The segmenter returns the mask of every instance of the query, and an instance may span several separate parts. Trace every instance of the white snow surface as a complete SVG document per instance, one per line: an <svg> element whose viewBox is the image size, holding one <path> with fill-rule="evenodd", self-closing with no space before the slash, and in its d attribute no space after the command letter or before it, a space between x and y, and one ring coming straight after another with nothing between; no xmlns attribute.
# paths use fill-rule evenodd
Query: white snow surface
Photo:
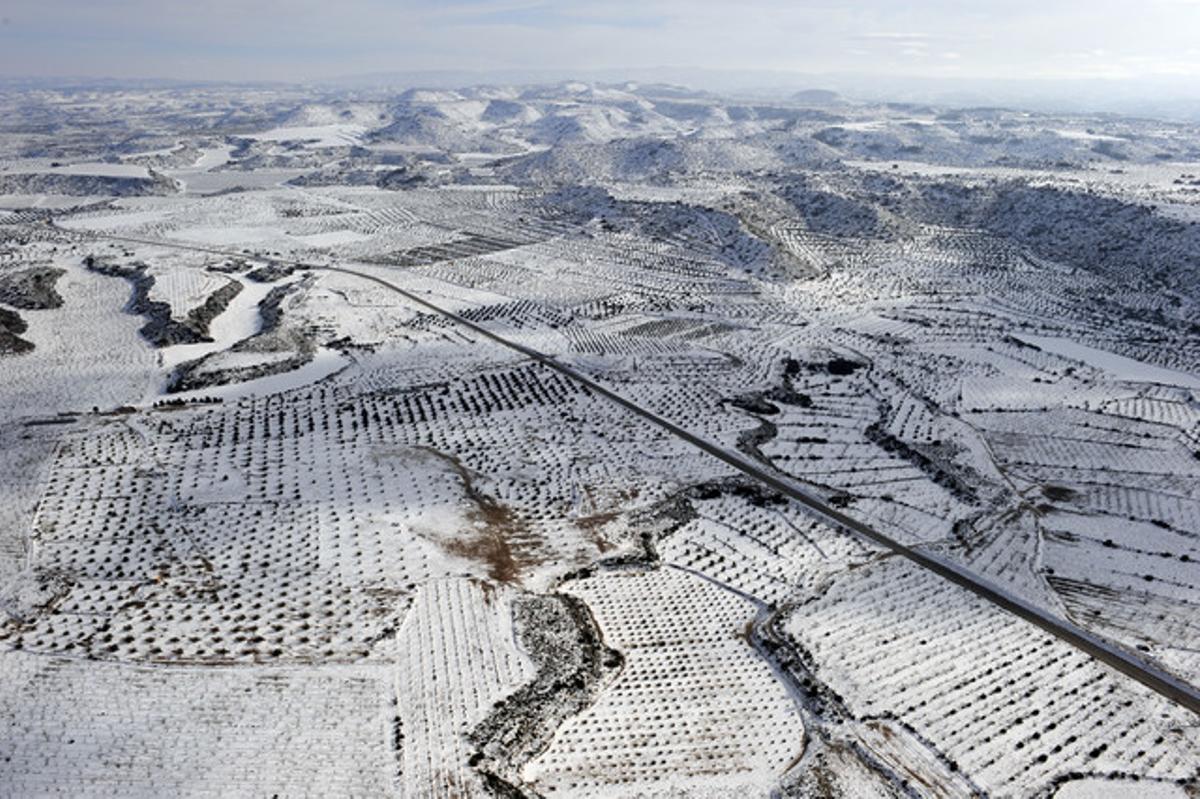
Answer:
<svg viewBox="0 0 1200 799"><path fill-rule="evenodd" d="M247 138L273 142L301 141L308 147L321 148L347 146L358 144L366 130L363 126L356 124L328 124L324 125L286 127L275 128L265 131L246 134Z"/></svg>
<svg viewBox="0 0 1200 799"><path fill-rule="evenodd" d="M1083 362L1123 380L1182 386L1200 390L1200 375L1191 374L1150 364L1064 338L1032 335L1022 333L1014 336L1027 343L1069 359Z"/></svg>

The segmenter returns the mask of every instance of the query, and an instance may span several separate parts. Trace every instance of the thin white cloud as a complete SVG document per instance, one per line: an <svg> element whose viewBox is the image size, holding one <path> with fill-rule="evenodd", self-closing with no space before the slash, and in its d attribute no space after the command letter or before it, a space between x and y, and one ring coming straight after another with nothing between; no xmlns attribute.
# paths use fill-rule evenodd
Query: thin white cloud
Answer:
<svg viewBox="0 0 1200 799"><path fill-rule="evenodd" d="M859 35L859 38L867 39L907 41L918 40L924 40L932 38L930 34L924 33L879 32L867 32Z"/></svg>
<svg viewBox="0 0 1200 799"><path fill-rule="evenodd" d="M1200 30L1200 0L987 0L965 3L955 0L862 0L853 4L775 0L561 0L339 0L210 0L200 3L177 0L7 0L0 14L10 22L0 27L0 73L237 78L315 78L371 71L434 69L637 68L672 65L728 70L782 69L806 73L851 72L891 76L957 74L979 78L1068 77L1106 67L1139 70L1139 74L1180 73L1196 61L1196 32Z"/></svg>

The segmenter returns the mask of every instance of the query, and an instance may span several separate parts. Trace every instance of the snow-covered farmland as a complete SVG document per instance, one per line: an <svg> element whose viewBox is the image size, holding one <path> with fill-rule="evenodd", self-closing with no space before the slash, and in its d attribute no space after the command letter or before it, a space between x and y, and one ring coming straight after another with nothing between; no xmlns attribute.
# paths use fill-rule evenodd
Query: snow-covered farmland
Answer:
<svg viewBox="0 0 1200 799"><path fill-rule="evenodd" d="M1195 129L1166 122L844 103L740 102L666 86L571 85L343 93L313 88L0 92L0 112L39 115L53 127L0 130L0 758L0 793L16 795L697 796L1190 796L1199 789L1200 726L1179 695L1146 685L1152 672L1189 687L1200 683L1200 268ZM1126 672L895 553L943 560L1136 661ZM762 469L899 544L894 550L834 527L756 475Z"/></svg>

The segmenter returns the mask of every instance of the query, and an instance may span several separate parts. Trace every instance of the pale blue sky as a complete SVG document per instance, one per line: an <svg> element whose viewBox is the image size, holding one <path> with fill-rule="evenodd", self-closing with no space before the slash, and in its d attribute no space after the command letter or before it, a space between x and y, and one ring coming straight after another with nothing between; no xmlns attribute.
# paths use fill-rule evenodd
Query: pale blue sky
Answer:
<svg viewBox="0 0 1200 799"><path fill-rule="evenodd" d="M553 69L562 71L677 66L727 70L768 70L978 78L1135 77L1162 74L1200 79L1200 0L914 0L871 0L857 3L754 0L715 3L710 0L453 0L449 2L361 0L314 1L154 0L0 0L0 74L8 76L158 77L192 79L317 79L380 71Z"/></svg>

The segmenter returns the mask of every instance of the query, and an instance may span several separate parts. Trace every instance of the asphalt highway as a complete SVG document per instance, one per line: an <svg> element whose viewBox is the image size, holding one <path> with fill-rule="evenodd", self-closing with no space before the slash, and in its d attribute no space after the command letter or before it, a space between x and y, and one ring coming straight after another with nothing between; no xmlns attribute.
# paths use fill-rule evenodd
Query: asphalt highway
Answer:
<svg viewBox="0 0 1200 799"><path fill-rule="evenodd" d="M1064 619L1031 604L953 562L906 545L843 512L788 477L744 455L703 438L606 387L581 372L548 355L507 338L438 305L415 292L376 275L346 267L308 264L280 258L269 258L274 262L298 268L342 273L383 286L420 307L437 314L486 339L517 352L583 386L595 394L644 419L747 476L783 494L837 528L863 538L927 570L1026 621L1136 681L1164 697L1200 715L1200 692L1197 688ZM227 257L263 260L262 256L171 242L103 234L89 234L96 238L203 252Z"/></svg>

